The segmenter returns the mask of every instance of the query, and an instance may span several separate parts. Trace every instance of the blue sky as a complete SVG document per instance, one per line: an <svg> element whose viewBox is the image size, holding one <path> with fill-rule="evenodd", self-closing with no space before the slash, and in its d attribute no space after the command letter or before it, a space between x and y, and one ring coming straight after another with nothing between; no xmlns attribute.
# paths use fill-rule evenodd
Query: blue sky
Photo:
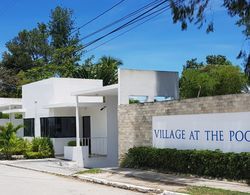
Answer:
<svg viewBox="0 0 250 195"><path fill-rule="evenodd" d="M227 56L235 65L241 65L242 61L235 58L242 47L244 37L240 28L234 25L235 19L230 18L226 13L226 11L217 5L213 5L215 8L214 14L209 13L209 17L213 16L215 25L215 33L206 34L204 29L199 30L190 24L187 31L181 31L179 24L173 24L169 13L167 12L149 22L95 50L86 54L83 59L93 55L98 58L104 55L110 55L122 60L125 68L147 69L177 71L181 72L183 64L189 59L197 57L199 61L204 60L206 55L213 54L219 54ZM76 22L76 26L79 26L110 7L119 0L34 0L1 0L0 9L0 54L5 50L5 43L16 35L21 29L31 29L36 27L37 22L47 22L49 19L50 10L54 8L58 5L73 9ZM127 0L118 7L80 31L83 36L121 17L147 3L153 0ZM215 0L216 4L221 0ZM87 42L94 38L90 38Z"/></svg>

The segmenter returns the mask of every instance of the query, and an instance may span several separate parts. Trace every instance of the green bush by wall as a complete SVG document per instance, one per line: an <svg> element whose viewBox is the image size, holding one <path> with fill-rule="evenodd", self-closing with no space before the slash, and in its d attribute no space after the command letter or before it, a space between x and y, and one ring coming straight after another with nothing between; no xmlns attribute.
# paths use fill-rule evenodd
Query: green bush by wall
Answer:
<svg viewBox="0 0 250 195"><path fill-rule="evenodd" d="M9 119L9 114L7 114L0 112L0 119Z"/></svg>
<svg viewBox="0 0 250 195"><path fill-rule="evenodd" d="M31 142L30 150L26 153L25 157L28 158L47 158L54 157L54 152L53 145L50 139L48 138L42 137L38 137L40 138L33 138L33 140Z"/></svg>
<svg viewBox="0 0 250 195"><path fill-rule="evenodd" d="M77 145L76 141L69 141L67 145L68 146L69 146L73 147ZM83 146L82 141L80 141L80 146Z"/></svg>
<svg viewBox="0 0 250 195"><path fill-rule="evenodd" d="M195 150L188 150L166 149L160 149L149 147L135 147L130 149L123 159L121 163L121 167L136 168L145 168L154 169L166 172L172 172L189 174L193 174L201 176L208 176L218 178L223 178L234 179L238 180L241 179L250 180L250 153L223 153L219 151L211 151L205 150L201 151Z"/></svg>

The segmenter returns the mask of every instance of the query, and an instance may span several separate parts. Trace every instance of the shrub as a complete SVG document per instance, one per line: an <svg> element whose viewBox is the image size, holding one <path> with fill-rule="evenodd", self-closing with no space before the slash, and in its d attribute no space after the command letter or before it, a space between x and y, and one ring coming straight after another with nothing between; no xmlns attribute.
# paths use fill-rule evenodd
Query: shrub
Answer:
<svg viewBox="0 0 250 195"><path fill-rule="evenodd" d="M0 126L0 151L3 155L5 159L11 159L11 157L16 148L19 146L20 139L18 137L17 139L16 133L21 127L22 129L22 125L19 125L15 127L14 126L12 123L6 123L6 125L2 126Z"/></svg>
<svg viewBox="0 0 250 195"><path fill-rule="evenodd" d="M135 147L131 148L122 160L121 165L122 167L137 168L145 168L154 169L166 172L173 172L180 173L193 174L201 176L208 176L217 178L240 179L250 180L250 153L222 153L221 151L195 150L188 150L166 149L160 149L149 147Z"/></svg>
<svg viewBox="0 0 250 195"><path fill-rule="evenodd" d="M0 119L9 119L9 114L7 114L0 112Z"/></svg>
<svg viewBox="0 0 250 195"><path fill-rule="evenodd" d="M27 139L19 138L16 137L15 143L12 151L12 155L24 155L28 150L30 144L28 140Z"/></svg>
<svg viewBox="0 0 250 195"><path fill-rule="evenodd" d="M31 157L35 156L39 157L44 158L54 157L54 152L53 145L50 139L42 137L43 138L35 138L31 141L31 145L29 151L30 152L27 152L25 156L28 158Z"/></svg>
<svg viewBox="0 0 250 195"><path fill-rule="evenodd" d="M67 145L69 146L73 146L71 147L76 146L76 141L69 141Z"/></svg>
<svg viewBox="0 0 250 195"><path fill-rule="evenodd" d="M25 153L25 158L30 159L37 159L46 158L46 156L43 156L43 154L39 152L35 152L29 151Z"/></svg>
<svg viewBox="0 0 250 195"><path fill-rule="evenodd" d="M69 141L67 145L68 146L72 146L72 147L76 146L76 141ZM81 141L80 143L81 147L83 145Z"/></svg>

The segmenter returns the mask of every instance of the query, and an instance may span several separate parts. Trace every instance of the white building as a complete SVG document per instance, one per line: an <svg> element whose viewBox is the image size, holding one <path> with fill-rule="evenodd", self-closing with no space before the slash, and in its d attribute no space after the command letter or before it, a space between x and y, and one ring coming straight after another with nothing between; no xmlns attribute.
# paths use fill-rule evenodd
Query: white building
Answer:
<svg viewBox="0 0 250 195"><path fill-rule="evenodd" d="M24 137L50 137L54 145L56 155L63 155L67 159L73 160L78 162L80 166L93 167L118 166L118 130L117 113L118 105L123 104L129 104L130 99L151 102L161 99L178 99L179 95L178 76L178 72L152 71L130 70L119 69L118 74L118 84L107 86L103 86L102 80L79 79L67 78L52 78L24 85L22 89L22 103L19 102L18 109L10 103L7 105L8 109L4 111L11 113L20 112L24 113ZM68 142L76 139L76 147L68 147Z"/></svg>
<svg viewBox="0 0 250 195"><path fill-rule="evenodd" d="M19 98L0 98L0 112L4 113L2 114L6 114L10 117L6 118L0 118L0 126L4 125L8 122L10 122L14 124L14 126L20 125L23 124L23 119L19 118L16 118L15 112L16 113L18 113L23 112L22 107L22 100ZM19 137L23 137L23 129L20 129L17 133L17 134Z"/></svg>

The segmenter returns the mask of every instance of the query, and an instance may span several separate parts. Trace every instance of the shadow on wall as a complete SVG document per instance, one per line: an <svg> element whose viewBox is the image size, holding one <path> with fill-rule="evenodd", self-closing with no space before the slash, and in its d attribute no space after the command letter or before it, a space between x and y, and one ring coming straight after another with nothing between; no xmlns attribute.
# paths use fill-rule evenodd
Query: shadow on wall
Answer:
<svg viewBox="0 0 250 195"><path fill-rule="evenodd" d="M179 80L178 73L177 71L175 75L173 72L161 72L159 71L155 73L156 75L156 93L158 97L163 97L173 99L179 99Z"/></svg>

